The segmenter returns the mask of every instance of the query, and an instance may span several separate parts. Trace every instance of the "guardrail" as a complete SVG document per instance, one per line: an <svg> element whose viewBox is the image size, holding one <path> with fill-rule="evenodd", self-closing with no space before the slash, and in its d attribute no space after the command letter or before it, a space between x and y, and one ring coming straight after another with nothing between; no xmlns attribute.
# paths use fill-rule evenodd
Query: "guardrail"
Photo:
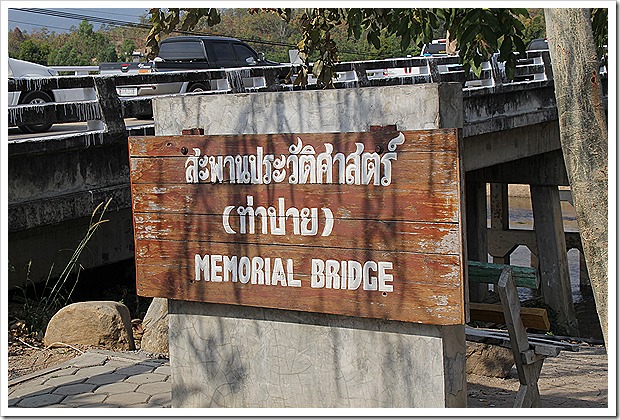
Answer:
<svg viewBox="0 0 620 420"><path fill-rule="evenodd" d="M220 87L200 94L210 94L317 89L311 77L308 86L294 86L282 79L282 75L291 72L295 75L299 67L292 65L281 66L151 73L143 74L83 75L94 70L92 66L82 68L70 67L57 67L62 71L70 71L82 75L31 79L9 80L8 91L21 91L82 88L93 93L89 99L80 102L21 105L9 108L9 127L32 124L90 121L100 121L99 125L90 123L89 127L111 133L125 132L124 118L152 114L151 96L131 97L118 97L117 87L179 82L199 82ZM458 57L414 57L383 60L338 63L335 68L336 74L334 84L336 88L344 88L446 82L461 82L468 96L490 93L489 89L497 90L503 87L514 89L526 82L537 82L545 84L553 78L548 51L528 52L526 57L518 60L514 80L508 81L502 63L498 63L496 55L484 65L481 76L477 77L472 73L466 74L463 70ZM257 84L256 79L263 80Z"/></svg>

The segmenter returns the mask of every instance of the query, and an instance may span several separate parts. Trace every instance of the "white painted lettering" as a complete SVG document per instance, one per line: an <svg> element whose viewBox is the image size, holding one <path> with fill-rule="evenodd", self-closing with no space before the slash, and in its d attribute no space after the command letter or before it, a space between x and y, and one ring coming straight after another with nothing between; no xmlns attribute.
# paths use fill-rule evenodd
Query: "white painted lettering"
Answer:
<svg viewBox="0 0 620 420"><path fill-rule="evenodd" d="M287 278L288 286L295 287L301 287L301 280L299 279L294 279L293 265L293 261L292 259L288 259L286 260L287 264Z"/></svg>
<svg viewBox="0 0 620 420"><path fill-rule="evenodd" d="M250 280L251 274L251 265L250 260L248 257L244 256L239 259L238 275L240 282L246 284Z"/></svg>
<svg viewBox="0 0 620 420"><path fill-rule="evenodd" d="M311 288L323 288L325 285L325 277L324 273L325 265L324 261L320 259L312 259L311 264Z"/></svg>
<svg viewBox="0 0 620 420"><path fill-rule="evenodd" d="M363 290L377 290L377 277L370 274L370 270L377 271L377 263L373 261L366 261L363 266Z"/></svg>
<svg viewBox="0 0 620 420"><path fill-rule="evenodd" d="M237 282L237 256L227 257L229 256L223 256L223 276L224 282L229 281L229 277L232 282Z"/></svg>
<svg viewBox="0 0 620 420"><path fill-rule="evenodd" d="M251 264L251 284L265 284L265 276L263 270L264 264L264 260L260 257L253 257Z"/></svg>
<svg viewBox="0 0 620 420"><path fill-rule="evenodd" d="M325 287L329 288L340 289L340 275L338 274L340 266L339 261L333 260L326 260L325 265Z"/></svg>
<svg viewBox="0 0 620 420"><path fill-rule="evenodd" d="M195 256L195 280L199 282L204 275L205 282L209 280L209 256L205 254L204 258L197 254ZM200 275L202 271L203 275Z"/></svg>
<svg viewBox="0 0 620 420"><path fill-rule="evenodd" d="M361 283L362 279L362 265L358 261L350 260L347 262L348 280L348 290L354 290L358 289Z"/></svg>
<svg viewBox="0 0 620 420"><path fill-rule="evenodd" d="M220 282L222 281L222 277L219 273L223 272L222 271L222 266L218 264L222 262L222 256L220 255L211 255L211 281L214 282Z"/></svg>
<svg viewBox="0 0 620 420"><path fill-rule="evenodd" d="M386 270L393 270L393 262L384 262L380 261L378 264L378 280L379 286L378 284L379 291L386 292L393 292L393 285L385 283L393 281L393 274L387 274Z"/></svg>

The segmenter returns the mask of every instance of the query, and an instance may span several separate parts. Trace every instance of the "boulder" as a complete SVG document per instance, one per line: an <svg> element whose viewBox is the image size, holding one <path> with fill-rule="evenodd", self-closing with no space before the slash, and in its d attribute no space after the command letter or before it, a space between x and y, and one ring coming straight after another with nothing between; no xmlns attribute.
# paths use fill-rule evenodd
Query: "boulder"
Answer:
<svg viewBox="0 0 620 420"><path fill-rule="evenodd" d="M166 354L169 352L168 329L168 300L164 298L154 298L149 307L142 323L143 333L141 343L141 350L152 353Z"/></svg>
<svg viewBox="0 0 620 420"><path fill-rule="evenodd" d="M511 349L498 346L467 341L467 345L466 368L467 374L473 374L490 377L505 378L509 377L511 369L514 364L514 358Z"/></svg>
<svg viewBox="0 0 620 420"><path fill-rule="evenodd" d="M125 305L111 301L90 301L73 303L61 309L54 315L48 324L44 338L44 344L48 346L56 342L68 344L92 345L114 350L134 350L135 348L132 332L131 319L129 311Z"/></svg>

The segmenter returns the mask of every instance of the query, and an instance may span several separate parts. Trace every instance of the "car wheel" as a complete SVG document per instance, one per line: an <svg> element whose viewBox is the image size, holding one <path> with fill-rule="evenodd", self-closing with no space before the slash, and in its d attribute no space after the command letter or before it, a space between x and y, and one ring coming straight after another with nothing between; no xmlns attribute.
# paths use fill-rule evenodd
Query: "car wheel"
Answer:
<svg viewBox="0 0 620 420"><path fill-rule="evenodd" d="M47 93L40 91L33 91L31 92L27 92L20 100L20 104L33 104L33 105L46 103L53 102L53 100ZM42 124L35 124L18 126L21 131L25 133L39 133L48 131L52 126L53 124L44 123Z"/></svg>
<svg viewBox="0 0 620 420"><path fill-rule="evenodd" d="M204 85L200 83L196 83L192 85L191 86L188 91L191 93L192 92L205 92L211 90Z"/></svg>

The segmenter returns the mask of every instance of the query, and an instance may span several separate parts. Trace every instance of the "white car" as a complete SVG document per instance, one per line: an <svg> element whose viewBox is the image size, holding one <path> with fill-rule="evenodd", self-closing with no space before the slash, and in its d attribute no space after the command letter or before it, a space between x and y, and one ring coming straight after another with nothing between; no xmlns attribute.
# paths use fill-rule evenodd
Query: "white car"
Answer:
<svg viewBox="0 0 620 420"><path fill-rule="evenodd" d="M78 88L76 89L54 90L37 90L8 92L8 103L9 107L14 107L26 104L40 104L52 102L64 102L85 100L84 89ZM45 66L25 61L9 58L8 61L8 75L9 79L33 79L45 77L58 76L58 71ZM46 123L36 124L18 126L21 130L27 133L38 133L47 131L51 128L52 124Z"/></svg>

